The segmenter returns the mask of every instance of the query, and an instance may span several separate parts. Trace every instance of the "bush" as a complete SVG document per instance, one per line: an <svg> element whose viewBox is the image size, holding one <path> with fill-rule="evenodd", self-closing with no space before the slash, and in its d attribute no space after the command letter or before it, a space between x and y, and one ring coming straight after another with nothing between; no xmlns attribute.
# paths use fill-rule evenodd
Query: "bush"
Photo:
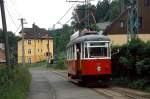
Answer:
<svg viewBox="0 0 150 99"><path fill-rule="evenodd" d="M58 55L58 59L56 65L57 63L56 68L61 69L66 69L66 67L67 67L65 63L65 59L63 55L63 53L59 53Z"/></svg>
<svg viewBox="0 0 150 99"><path fill-rule="evenodd" d="M112 69L113 77L116 79L124 78L128 78L129 82L128 81L129 87L139 89L146 89L146 88L150 89L150 86L148 84L150 83L150 41L149 41L146 43L138 39L130 42L129 43L122 46L118 46L112 47ZM116 51L119 49L119 52ZM147 86L149 87L144 87ZM147 83L148 81L149 83ZM116 52L118 53L115 53Z"/></svg>
<svg viewBox="0 0 150 99"><path fill-rule="evenodd" d="M134 81L129 84L130 89L131 88L138 89L144 89L146 83L147 83L144 79L141 79Z"/></svg>
<svg viewBox="0 0 150 99"><path fill-rule="evenodd" d="M134 56L138 56L138 57L142 56L144 52L144 48L146 45L144 42L139 39L138 40L134 40L130 42L129 41L128 48L128 54Z"/></svg>
<svg viewBox="0 0 150 99"><path fill-rule="evenodd" d="M30 83L31 79L31 76L27 68L23 66L16 66L18 67L14 67L7 69L9 68L2 68L0 71L0 99L26 99L27 93L29 90Z"/></svg>
<svg viewBox="0 0 150 99"><path fill-rule="evenodd" d="M137 62L136 65L137 70L139 75L143 75L145 77L150 76L150 58L145 58L142 60Z"/></svg>

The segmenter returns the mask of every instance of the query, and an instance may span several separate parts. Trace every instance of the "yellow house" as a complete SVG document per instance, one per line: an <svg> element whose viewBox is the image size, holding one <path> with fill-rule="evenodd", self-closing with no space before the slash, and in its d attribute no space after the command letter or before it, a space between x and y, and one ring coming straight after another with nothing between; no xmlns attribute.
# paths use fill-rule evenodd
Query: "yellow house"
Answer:
<svg viewBox="0 0 150 99"><path fill-rule="evenodd" d="M25 63L34 63L42 61L49 59L48 58L49 52L50 54L50 59L53 59L53 38L48 35L48 31L44 29L40 28L34 24L33 24L32 28L24 28L24 53L24 57ZM23 53L22 43L23 43L22 39L18 41L18 63L22 63L23 55L22 51Z"/></svg>

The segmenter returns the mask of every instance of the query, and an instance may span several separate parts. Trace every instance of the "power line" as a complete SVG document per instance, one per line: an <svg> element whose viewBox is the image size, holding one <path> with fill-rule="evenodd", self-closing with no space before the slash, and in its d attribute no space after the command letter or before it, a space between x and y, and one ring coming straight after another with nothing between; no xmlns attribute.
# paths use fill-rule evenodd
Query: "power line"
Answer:
<svg viewBox="0 0 150 99"><path fill-rule="evenodd" d="M9 16L13 23L16 27L17 29L17 26L15 22L10 13L7 7L8 6L4 6L6 7L6 10Z"/></svg>
<svg viewBox="0 0 150 99"><path fill-rule="evenodd" d="M8 0L11 2L9 4L8 1L5 1L8 6L11 5L12 5L11 8L14 9L15 14L16 12L17 17L21 17L21 15L19 11L15 8L13 3L12 0Z"/></svg>
<svg viewBox="0 0 150 99"><path fill-rule="evenodd" d="M66 24L72 20L72 18L71 18L67 21L66 21L65 25Z"/></svg>
<svg viewBox="0 0 150 99"><path fill-rule="evenodd" d="M21 26L21 24L20 24L14 33L15 34L16 34Z"/></svg>
<svg viewBox="0 0 150 99"><path fill-rule="evenodd" d="M76 3L77 2L73 3L73 4L66 12L57 22L56 24L60 22L68 13L74 6Z"/></svg>

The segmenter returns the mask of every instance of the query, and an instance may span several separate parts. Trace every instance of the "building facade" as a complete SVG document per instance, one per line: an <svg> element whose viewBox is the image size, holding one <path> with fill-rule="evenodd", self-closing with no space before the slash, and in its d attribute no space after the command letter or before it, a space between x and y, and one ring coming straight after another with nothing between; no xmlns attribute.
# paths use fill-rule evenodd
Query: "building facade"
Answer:
<svg viewBox="0 0 150 99"><path fill-rule="evenodd" d="M128 24L127 26L128 22L127 24L128 16L128 12L130 9L131 8L127 8L124 12L120 14L120 16L116 19L104 30L104 34L109 36L111 40L113 45L121 45L127 43L128 39L127 30ZM149 26L150 22L150 0L138 0L139 4L138 8L139 20L139 31L138 38L139 38L144 41L145 41L145 42L150 40L150 24Z"/></svg>
<svg viewBox="0 0 150 99"><path fill-rule="evenodd" d="M25 63L34 63L46 60L48 59L48 55L50 59L53 59L53 38L48 35L48 31L47 31L44 29L42 29L37 26L33 24L33 27L31 28L25 28L24 31L24 55ZM22 43L23 43L22 39L18 41L18 63L22 63L23 55L22 51L23 51L22 47Z"/></svg>

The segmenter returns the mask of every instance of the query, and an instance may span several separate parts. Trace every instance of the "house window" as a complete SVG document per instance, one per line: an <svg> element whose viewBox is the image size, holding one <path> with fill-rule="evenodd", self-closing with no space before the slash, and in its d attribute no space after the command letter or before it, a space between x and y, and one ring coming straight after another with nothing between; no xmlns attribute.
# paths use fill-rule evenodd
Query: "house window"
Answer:
<svg viewBox="0 0 150 99"><path fill-rule="evenodd" d="M149 6L150 4L150 0L144 0L144 6Z"/></svg>
<svg viewBox="0 0 150 99"><path fill-rule="evenodd" d="M120 22L120 27L123 28L124 28L124 21L122 19Z"/></svg>
<svg viewBox="0 0 150 99"><path fill-rule="evenodd" d="M28 44L31 45L31 40L28 40Z"/></svg>
<svg viewBox="0 0 150 99"><path fill-rule="evenodd" d="M139 17L139 27L142 28L143 21L142 17Z"/></svg>
<svg viewBox="0 0 150 99"><path fill-rule="evenodd" d="M38 42L39 44L39 39Z"/></svg>
<svg viewBox="0 0 150 99"><path fill-rule="evenodd" d="M42 53L42 48L41 51Z"/></svg>
<svg viewBox="0 0 150 99"><path fill-rule="evenodd" d="M31 54L31 49L28 49L28 54Z"/></svg>
<svg viewBox="0 0 150 99"><path fill-rule="evenodd" d="M39 48L38 51L39 53Z"/></svg>
<svg viewBox="0 0 150 99"><path fill-rule="evenodd" d="M29 65L30 64L32 63L32 59L30 57L28 60Z"/></svg>

